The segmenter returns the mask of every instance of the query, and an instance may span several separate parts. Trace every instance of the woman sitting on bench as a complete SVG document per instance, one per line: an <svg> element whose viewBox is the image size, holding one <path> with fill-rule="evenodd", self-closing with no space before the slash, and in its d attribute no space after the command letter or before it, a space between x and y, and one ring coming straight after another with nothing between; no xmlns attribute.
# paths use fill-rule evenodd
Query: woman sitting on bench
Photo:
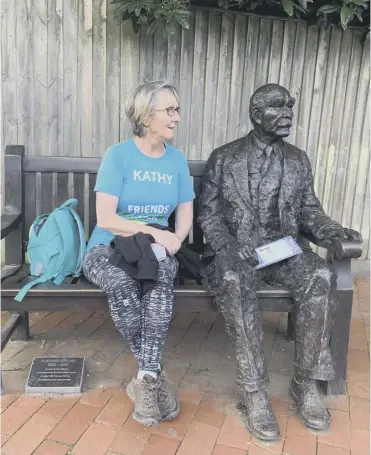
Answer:
<svg viewBox="0 0 371 455"><path fill-rule="evenodd" d="M97 223L89 241L84 263L84 275L106 293L112 318L117 328L128 342L139 365L138 375L127 385L127 393L136 405L133 416L140 423L152 426L158 425L160 420L171 420L179 414L179 404L173 387L160 365L162 350L171 319L173 306L173 281L177 273L178 263L174 256L191 229L193 218L193 188L186 159L181 152L166 142L173 139L176 127L180 119L179 97L177 91L172 85L162 82L142 83L130 93L126 106L126 113L132 125L134 137L112 146L106 151L98 172L95 189L97 193L96 201ZM166 251L166 258L158 261L158 272L155 285L144 293L140 291L139 281L114 263L110 245L115 236L119 236L125 246L128 237L134 237L136 242L144 233L152 236L155 249ZM169 216L175 210L175 233L166 230ZM161 225L156 229L153 224Z"/></svg>

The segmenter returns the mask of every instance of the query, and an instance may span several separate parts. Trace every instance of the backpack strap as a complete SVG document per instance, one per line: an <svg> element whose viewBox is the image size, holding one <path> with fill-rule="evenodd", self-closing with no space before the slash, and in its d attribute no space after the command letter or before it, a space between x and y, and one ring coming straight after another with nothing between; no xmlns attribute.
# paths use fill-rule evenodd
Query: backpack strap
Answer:
<svg viewBox="0 0 371 455"><path fill-rule="evenodd" d="M83 260L85 255L86 249L86 241L85 232L80 218L78 214L75 210L74 208L69 207L69 209L74 218L76 223L78 227L80 239L79 264L78 262L75 272L76 273L72 276L76 277L80 276L82 270Z"/></svg>
<svg viewBox="0 0 371 455"><path fill-rule="evenodd" d="M71 208L75 209L76 208L78 204L78 200L75 198L71 198L64 202L59 208Z"/></svg>
<svg viewBox="0 0 371 455"><path fill-rule="evenodd" d="M46 274L41 276L29 283L24 286L23 287L13 299L21 303L24 297L31 288L38 284L43 283L51 279L52 277L48 274Z"/></svg>

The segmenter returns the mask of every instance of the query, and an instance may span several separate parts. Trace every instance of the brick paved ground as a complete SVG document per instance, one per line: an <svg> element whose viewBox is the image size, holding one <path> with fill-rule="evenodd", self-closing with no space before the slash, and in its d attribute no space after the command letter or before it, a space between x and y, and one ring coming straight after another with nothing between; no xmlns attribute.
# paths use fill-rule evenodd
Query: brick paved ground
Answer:
<svg viewBox="0 0 371 455"><path fill-rule="evenodd" d="M288 391L292 365L293 345L284 338L286 315L265 313L264 318L265 344L271 379L269 392L281 428L282 438L275 444L263 445L250 436L241 423L241 417L236 407L238 399L234 386L235 364L234 351L224 332L223 323L216 314L178 314L174 317L166 344L164 359L166 369L178 388L182 406L178 418L155 429L144 428L131 419L132 406L125 393L125 386L135 370L135 364L126 344L115 330L107 312L94 312L35 313L31 315L33 339L28 343L10 342L2 354L3 378L6 392L2 399L2 455L118 455L271 455L278 454L303 455L370 455L370 428L369 405L370 379L369 373L370 311L369 281L358 279L356 283L348 362L348 396L326 399L334 419L329 432L321 435L308 431L297 418ZM85 382L85 393L81 396L59 398L24 396L22 392L33 356L60 356L87 356L89 372Z"/></svg>

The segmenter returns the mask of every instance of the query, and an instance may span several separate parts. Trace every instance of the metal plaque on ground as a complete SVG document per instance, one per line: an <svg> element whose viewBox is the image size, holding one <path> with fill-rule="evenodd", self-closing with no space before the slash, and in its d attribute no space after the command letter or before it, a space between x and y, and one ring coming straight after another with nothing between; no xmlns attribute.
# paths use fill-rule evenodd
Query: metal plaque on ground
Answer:
<svg viewBox="0 0 371 455"><path fill-rule="evenodd" d="M85 370L85 358L61 357L63 358L42 357L44 358L34 358L29 373L25 389L25 393L57 393L61 394L72 393L81 393Z"/></svg>

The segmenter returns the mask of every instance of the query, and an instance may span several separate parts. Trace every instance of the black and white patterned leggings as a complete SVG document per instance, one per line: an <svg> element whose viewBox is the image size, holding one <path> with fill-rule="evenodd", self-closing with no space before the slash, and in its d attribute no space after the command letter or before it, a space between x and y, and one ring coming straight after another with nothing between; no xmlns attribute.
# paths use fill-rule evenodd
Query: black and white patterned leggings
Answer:
<svg viewBox="0 0 371 455"><path fill-rule="evenodd" d="M168 257L159 263L159 271L157 284L140 299L138 282L122 270L109 262L109 257L112 251L108 245L98 245L88 250L84 260L83 271L86 278L105 292L107 296L111 316L117 328L128 342L141 370L156 372L161 359L162 350L171 319L174 299L173 292L173 281L177 273L178 265L176 258Z"/></svg>

